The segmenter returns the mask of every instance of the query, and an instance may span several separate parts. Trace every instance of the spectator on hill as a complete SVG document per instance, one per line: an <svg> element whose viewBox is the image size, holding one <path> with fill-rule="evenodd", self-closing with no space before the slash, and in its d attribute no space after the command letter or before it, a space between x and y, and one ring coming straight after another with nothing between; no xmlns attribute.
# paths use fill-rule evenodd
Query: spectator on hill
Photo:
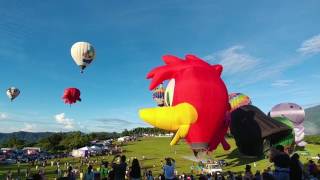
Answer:
<svg viewBox="0 0 320 180"><path fill-rule="evenodd" d="M234 174L230 171L227 171L227 180L235 180Z"/></svg>
<svg viewBox="0 0 320 180"><path fill-rule="evenodd" d="M262 175L262 179L265 180L275 180L275 179L273 175L267 172L263 172Z"/></svg>
<svg viewBox="0 0 320 180"><path fill-rule="evenodd" d="M174 176L175 168L175 160L171 158L165 158L166 162L167 163L163 166L163 170L164 174L166 180L170 180L175 179L175 174Z"/></svg>
<svg viewBox="0 0 320 180"><path fill-rule="evenodd" d="M70 165L68 168L67 179L70 180L76 180L76 176L74 172L73 171L72 167Z"/></svg>
<svg viewBox="0 0 320 180"><path fill-rule="evenodd" d="M289 172L290 172L289 168L290 164L290 159L289 155L284 152L284 147L281 145L277 145L275 149L274 148L270 149L270 161L273 162L275 167L274 176L276 180L289 180L290 178Z"/></svg>
<svg viewBox="0 0 320 180"><path fill-rule="evenodd" d="M160 180L165 180L166 179L164 174L160 174L158 178Z"/></svg>
<svg viewBox="0 0 320 180"><path fill-rule="evenodd" d="M152 172L153 171L149 170L146 175L146 180L154 180L154 178L152 174Z"/></svg>
<svg viewBox="0 0 320 180"><path fill-rule="evenodd" d="M129 175L129 179L134 180L140 180L141 178L141 170L140 165L138 159L133 159L132 164L131 168L130 166Z"/></svg>
<svg viewBox="0 0 320 180"><path fill-rule="evenodd" d="M13 179L12 178L12 174L11 170L8 170L6 179L9 180Z"/></svg>
<svg viewBox="0 0 320 180"><path fill-rule="evenodd" d="M103 162L101 165L100 170L99 168L101 180L107 180L109 171L108 166L108 162Z"/></svg>
<svg viewBox="0 0 320 180"><path fill-rule="evenodd" d="M117 180L123 180L125 179L127 166L126 160L126 156L124 155L123 155L120 157L120 155L116 155L112 161L114 173L114 179ZM114 163L115 159L118 158L119 156L120 158L120 163L118 164Z"/></svg>
<svg viewBox="0 0 320 180"><path fill-rule="evenodd" d="M256 180L261 180L262 179L261 174L259 170L257 170L255 174L253 179Z"/></svg>
<svg viewBox="0 0 320 180"><path fill-rule="evenodd" d="M89 165L88 168L87 172L86 172L84 180L94 180L94 174L92 170L93 169L92 165Z"/></svg>
<svg viewBox="0 0 320 180"><path fill-rule="evenodd" d="M38 173L37 173L32 176L32 180L43 180L40 174Z"/></svg>
<svg viewBox="0 0 320 180"><path fill-rule="evenodd" d="M237 180L242 180L243 178L241 173L237 173L239 174L234 178Z"/></svg>
<svg viewBox="0 0 320 180"><path fill-rule="evenodd" d="M314 162L313 160L309 160L308 167L308 172L310 175L314 174L318 174L317 173L318 169L317 171L317 166Z"/></svg>
<svg viewBox="0 0 320 180"><path fill-rule="evenodd" d="M251 166L247 164L245 168L245 173L243 177L244 180L252 180L253 179L253 175L251 170Z"/></svg>
<svg viewBox="0 0 320 180"><path fill-rule="evenodd" d="M290 161L290 180L300 180L302 179L303 171L303 166L302 164L299 160L299 155L296 153L294 153L291 158Z"/></svg>
<svg viewBox="0 0 320 180"><path fill-rule="evenodd" d="M113 168L114 166L114 164L112 164L111 167L112 167L108 174L108 180L114 180L115 178L115 172Z"/></svg>

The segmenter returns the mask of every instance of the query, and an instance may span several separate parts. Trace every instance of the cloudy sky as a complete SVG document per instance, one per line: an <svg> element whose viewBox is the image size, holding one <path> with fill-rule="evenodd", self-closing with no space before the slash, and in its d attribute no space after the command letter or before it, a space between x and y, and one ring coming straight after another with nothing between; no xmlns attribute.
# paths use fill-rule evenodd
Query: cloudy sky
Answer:
<svg viewBox="0 0 320 180"><path fill-rule="evenodd" d="M256 106L267 112L277 103L286 102L294 102L307 107L320 103L320 23L318 23L320 16L320 2L315 0L299 1L226 1L196 0L128 1L104 0L92 1L73 0L65 1L44 1L36 0L32 2L13 0L7 1L1 0L0 13L0 57L1 61L0 86L0 132L25 131L62 131L79 130L87 132L98 131L118 131L147 125L138 119L138 108L156 106L148 89L149 81L144 78L148 71L157 66L162 65L161 55L170 54L182 57L186 54L192 53L214 64L221 63L224 67L223 78L230 92L241 92L249 95ZM78 41L90 41L98 51L96 60L82 75L71 58L70 53L71 44ZM65 105L61 99L63 90L68 87L78 87L81 91L82 102L71 106ZM15 86L21 89L21 94L14 102L10 102L4 93L9 86Z"/></svg>

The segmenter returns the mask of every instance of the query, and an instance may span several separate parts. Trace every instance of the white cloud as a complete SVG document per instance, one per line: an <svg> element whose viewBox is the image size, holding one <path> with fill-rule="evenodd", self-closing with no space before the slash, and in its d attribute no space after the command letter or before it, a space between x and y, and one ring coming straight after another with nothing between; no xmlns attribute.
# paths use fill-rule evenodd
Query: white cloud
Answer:
<svg viewBox="0 0 320 180"><path fill-rule="evenodd" d="M20 130L22 131L31 132L35 131L36 127L36 125L34 124L24 123L25 126Z"/></svg>
<svg viewBox="0 0 320 180"><path fill-rule="evenodd" d="M7 120L8 119L8 115L5 113L0 113L0 120Z"/></svg>
<svg viewBox="0 0 320 180"><path fill-rule="evenodd" d="M272 86L279 87L286 87L292 84L293 82L294 84L294 80L277 80L272 83L271 84Z"/></svg>
<svg viewBox="0 0 320 180"><path fill-rule="evenodd" d="M258 58L256 58L245 52L243 52L244 47L239 45L236 45L224 50L217 53L214 53L204 58L205 59L210 63L216 64L217 63L221 64L224 68L224 72L228 74L233 74L241 72L243 72L254 69L260 62Z"/></svg>
<svg viewBox="0 0 320 180"><path fill-rule="evenodd" d="M300 52L300 53L305 55L312 54L320 53L320 34L319 34L315 36L314 36L309 39L305 40L301 45L301 47L296 51Z"/></svg>
<svg viewBox="0 0 320 180"><path fill-rule="evenodd" d="M61 113L54 116L56 122L65 126L63 127L66 129L74 129L74 120L70 118L65 117L65 113Z"/></svg>

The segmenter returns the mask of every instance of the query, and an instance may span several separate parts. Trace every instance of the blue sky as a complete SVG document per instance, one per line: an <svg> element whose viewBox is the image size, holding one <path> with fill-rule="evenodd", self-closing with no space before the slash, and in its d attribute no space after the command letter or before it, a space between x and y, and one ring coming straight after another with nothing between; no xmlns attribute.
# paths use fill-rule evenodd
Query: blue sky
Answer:
<svg viewBox="0 0 320 180"><path fill-rule="evenodd" d="M203 58L213 64L224 64L223 78L230 92L241 92L249 95L256 106L267 112L275 105L282 102L294 102L307 107L320 103L319 91L320 87L320 22L319 1L219 1L187 1L177 0L149 1L145 0L135 1L78 1L35 1L31 3L15 0L7 1L1 0L0 15L0 57L1 61L0 82L0 132L25 131L62 131L79 130L87 132L98 131L120 131L124 129L147 125L138 119L138 108L156 106L148 89L149 81L145 79L147 72L153 68L162 64L161 55L168 54L182 56L191 53ZM76 41L88 41L94 45L97 55L95 62L81 75L70 55L70 47ZM83 101L70 107L60 99L66 87L78 87L81 91ZM21 94L12 104L4 93L9 86L15 86L21 89Z"/></svg>

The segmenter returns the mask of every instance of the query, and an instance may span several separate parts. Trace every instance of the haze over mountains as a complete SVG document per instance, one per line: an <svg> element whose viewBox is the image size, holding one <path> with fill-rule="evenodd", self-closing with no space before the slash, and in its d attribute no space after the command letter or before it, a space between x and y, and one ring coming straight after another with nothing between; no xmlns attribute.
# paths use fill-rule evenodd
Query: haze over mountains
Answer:
<svg viewBox="0 0 320 180"><path fill-rule="evenodd" d="M305 133L309 135L320 134L320 105L316 106L313 107L309 108L308 108L304 111L306 111L306 117L304 123L305 129Z"/></svg>
<svg viewBox="0 0 320 180"><path fill-rule="evenodd" d="M306 116L304 124L305 128L305 134L308 135L313 135L320 134L320 105L312 107L306 109ZM45 138L55 133L53 132L29 132L19 131L21 132L5 133L0 133L0 143L1 143L14 136L18 139L20 139L24 140L28 142L35 142L42 138Z"/></svg>

